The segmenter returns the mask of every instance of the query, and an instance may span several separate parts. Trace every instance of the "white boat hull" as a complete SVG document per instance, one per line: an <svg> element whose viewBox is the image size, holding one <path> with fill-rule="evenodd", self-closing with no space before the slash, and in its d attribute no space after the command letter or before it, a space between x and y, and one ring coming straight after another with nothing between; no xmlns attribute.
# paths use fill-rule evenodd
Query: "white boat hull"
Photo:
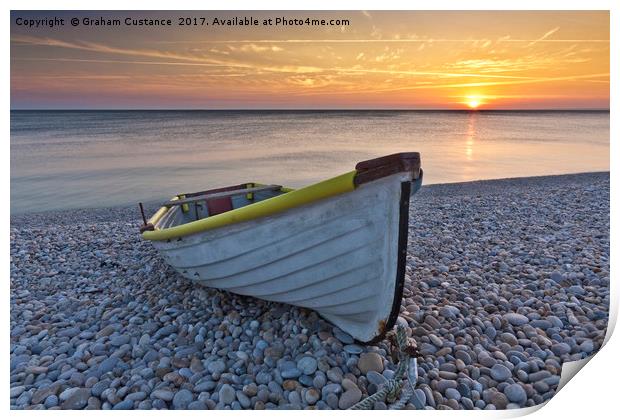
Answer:
<svg viewBox="0 0 620 420"><path fill-rule="evenodd" d="M229 225L176 239L152 242L168 263L186 278L205 286L227 290L235 293L312 309L361 342L371 342L382 338L388 328L393 326L400 307L404 277L408 223L408 210L412 176L411 172L402 172L368 182L349 192L260 219Z"/></svg>

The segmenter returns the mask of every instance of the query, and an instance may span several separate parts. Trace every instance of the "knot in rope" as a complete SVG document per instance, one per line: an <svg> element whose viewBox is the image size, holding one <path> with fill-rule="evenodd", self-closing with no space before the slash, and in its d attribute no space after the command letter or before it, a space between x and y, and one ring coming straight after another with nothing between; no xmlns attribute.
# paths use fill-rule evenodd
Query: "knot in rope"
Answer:
<svg viewBox="0 0 620 420"><path fill-rule="evenodd" d="M392 332L389 336L390 340L395 344L393 351L397 351L398 366L394 375L393 379L388 380L380 390L351 407L352 410L365 409L369 409L373 408L376 402L385 400L389 403L394 403L389 409L402 409L414 392L417 379L417 362L416 358L418 354L414 343L410 344L403 326L398 325L395 337ZM406 375L409 383L409 387L406 391L401 393ZM410 360L413 360L413 362L410 370Z"/></svg>

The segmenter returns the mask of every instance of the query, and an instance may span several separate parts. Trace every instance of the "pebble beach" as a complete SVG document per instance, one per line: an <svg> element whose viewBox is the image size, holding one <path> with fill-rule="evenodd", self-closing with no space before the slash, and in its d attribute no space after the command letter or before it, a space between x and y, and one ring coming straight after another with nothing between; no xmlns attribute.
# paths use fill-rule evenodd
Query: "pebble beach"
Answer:
<svg viewBox="0 0 620 420"><path fill-rule="evenodd" d="M346 409L382 388L398 367L392 358L388 341L363 346L310 310L241 296L192 284L165 264L149 242L141 240L137 229L141 223L137 207L88 210L73 210L13 216L11 220L10 355L10 405L12 409ZM405 409L512 409L538 405L554 397L564 362L582 359L598 351L606 333L609 305L609 172L423 186L411 201L406 283L398 322L416 342L419 352L417 386ZM384 402L376 402L374 409L388 409Z"/></svg>

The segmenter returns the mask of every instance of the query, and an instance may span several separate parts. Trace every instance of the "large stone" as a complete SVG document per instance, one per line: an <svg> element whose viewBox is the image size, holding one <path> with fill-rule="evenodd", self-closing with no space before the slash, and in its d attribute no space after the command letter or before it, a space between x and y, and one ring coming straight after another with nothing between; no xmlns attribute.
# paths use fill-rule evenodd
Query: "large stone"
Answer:
<svg viewBox="0 0 620 420"><path fill-rule="evenodd" d="M11 388L10 391L10 398L16 398L24 392L25 388L25 386L21 385L23 386L16 386Z"/></svg>
<svg viewBox="0 0 620 420"><path fill-rule="evenodd" d="M354 339L348 334L340 330L336 329L334 331L334 336L340 341L345 344L352 344L354 343Z"/></svg>
<svg viewBox="0 0 620 420"><path fill-rule="evenodd" d="M207 368L208 372L212 374L219 374L223 373L226 369L226 365L223 361L219 360L217 360L212 362L208 363Z"/></svg>
<svg viewBox="0 0 620 420"><path fill-rule="evenodd" d="M186 389L180 389L174 396L172 402L174 409L186 409L187 407L194 399L192 392Z"/></svg>
<svg viewBox="0 0 620 420"><path fill-rule="evenodd" d="M40 374L45 373L48 371L48 367L42 366L27 366L25 370L26 373L30 373L36 375Z"/></svg>
<svg viewBox="0 0 620 420"><path fill-rule="evenodd" d="M132 409L134 405L134 401L126 399L126 400L120 402L114 405L112 409L115 410L128 410Z"/></svg>
<svg viewBox="0 0 620 420"><path fill-rule="evenodd" d="M553 375L547 370L540 370L540 371L529 374L529 381L531 382L535 382L540 381Z"/></svg>
<svg viewBox="0 0 620 420"><path fill-rule="evenodd" d="M376 353L365 353L360 355L357 366L364 375L370 371L383 372L383 361L380 355Z"/></svg>
<svg viewBox="0 0 620 420"><path fill-rule="evenodd" d="M348 344L343 347L343 351L344 349L347 353L354 354L358 354L362 353L364 349L362 346L355 344Z"/></svg>
<svg viewBox="0 0 620 420"><path fill-rule="evenodd" d="M547 316L546 320L547 320L552 323L553 327L558 328L563 328L564 326L563 321L558 317L554 315L549 315L551 316Z"/></svg>
<svg viewBox="0 0 620 420"><path fill-rule="evenodd" d="M46 400L50 395L56 395L61 386L60 382L57 382L45 387L40 388L32 394L31 404L39 404Z"/></svg>
<svg viewBox="0 0 620 420"><path fill-rule="evenodd" d="M582 342L579 347L581 351L586 353L590 353L594 351L594 344L592 340L586 340Z"/></svg>
<svg viewBox="0 0 620 420"><path fill-rule="evenodd" d="M236 397L240 404L242 408L247 409L251 407L251 400L241 391L237 391L236 393Z"/></svg>
<svg viewBox="0 0 620 420"><path fill-rule="evenodd" d="M503 316L505 320L509 323L514 326L521 326L526 324L530 321L529 320L526 316L520 314L514 313L508 313Z"/></svg>
<svg viewBox="0 0 620 420"><path fill-rule="evenodd" d="M97 370L98 376L100 376L107 372L112 371L116 365L117 365L120 360L117 356L112 356L108 358L103 360L99 365Z"/></svg>
<svg viewBox="0 0 620 420"><path fill-rule="evenodd" d="M491 397L490 401L497 409L501 409L501 410L505 409L508 404L508 400L506 396L503 394L499 392L494 392Z"/></svg>
<svg viewBox="0 0 620 420"><path fill-rule="evenodd" d="M373 371L369 371L366 375L368 382L376 385L380 385L384 384L387 380L383 375L377 372Z"/></svg>
<svg viewBox="0 0 620 420"><path fill-rule="evenodd" d="M470 355L466 352L462 350L458 350L457 352L456 350L455 356L456 358L461 360L467 365L471 364L472 360Z"/></svg>
<svg viewBox="0 0 620 420"><path fill-rule="evenodd" d="M455 380L441 380L437 382L436 388L440 393L444 393L447 389L452 388L456 388L458 384Z"/></svg>
<svg viewBox="0 0 620 420"><path fill-rule="evenodd" d="M317 360L313 357L309 356L305 356L300 359L297 363L297 368L306 375L311 375L315 373L318 365Z"/></svg>
<svg viewBox="0 0 620 420"><path fill-rule="evenodd" d="M511 372L507 367L499 363L494 365L491 369L491 375L493 379L499 382L501 382L505 381L512 376Z"/></svg>
<svg viewBox="0 0 620 420"><path fill-rule="evenodd" d="M130 342L130 337L127 335L117 335L119 336L114 336L110 339L110 343L111 345L119 347Z"/></svg>
<svg viewBox="0 0 620 420"><path fill-rule="evenodd" d="M506 387L503 391L509 401L519 404L523 404L527 400L527 396L526 392L521 385L517 384L511 384Z"/></svg>
<svg viewBox="0 0 620 420"><path fill-rule="evenodd" d="M357 389L358 389L357 383L348 378L344 378L342 381L341 386L342 386L344 390Z"/></svg>
<svg viewBox="0 0 620 420"><path fill-rule="evenodd" d="M226 384L220 388L219 393L219 401L225 404L231 404L234 400L235 402L236 395L235 390L230 385Z"/></svg>
<svg viewBox="0 0 620 420"><path fill-rule="evenodd" d="M343 378L343 374L342 370L338 367L330 368L327 372L327 378L331 381L336 383L340 383L341 382Z"/></svg>
<svg viewBox="0 0 620 420"><path fill-rule="evenodd" d="M570 345L569 345L565 343L556 343L551 346L551 351L557 356L562 356L562 355L570 353L571 349Z"/></svg>
<svg viewBox="0 0 620 420"><path fill-rule="evenodd" d="M459 309L455 307L450 305L446 305L439 310L440 315L446 318L456 318L458 314L459 315L460 311Z"/></svg>
<svg viewBox="0 0 620 420"><path fill-rule="evenodd" d="M424 408L426 404L426 395L422 389L416 388L411 398L412 402L416 408L416 409L420 410L424 409Z"/></svg>
<svg viewBox="0 0 620 420"><path fill-rule="evenodd" d="M583 295L587 293L585 291L582 287L578 285L573 285L568 288L568 292L578 295Z"/></svg>
<svg viewBox="0 0 620 420"><path fill-rule="evenodd" d="M515 346L518 344L518 340L515 336L515 335L509 332L502 332L500 336L501 340L511 346Z"/></svg>
<svg viewBox="0 0 620 420"><path fill-rule="evenodd" d="M312 388L311 388L306 391L305 396L306 402L310 405L314 405L320 398L320 394L316 389Z"/></svg>
<svg viewBox="0 0 620 420"><path fill-rule="evenodd" d="M79 388L70 395L61 405L61 409L82 409L88 404L88 400L91 395L90 389L84 388Z"/></svg>
<svg viewBox="0 0 620 420"><path fill-rule="evenodd" d="M338 408L343 409L347 409L351 407L355 404L361 400L362 394L360 390L356 387L349 389L342 394L339 400L338 404Z"/></svg>
<svg viewBox="0 0 620 420"><path fill-rule="evenodd" d="M335 384L331 383L324 386L321 391L323 399L324 399L330 394L340 395L342 392L342 388L340 384Z"/></svg>
<svg viewBox="0 0 620 420"><path fill-rule="evenodd" d="M169 389L165 388L161 388L153 391L150 395L151 399L160 399L167 402L170 401L174 398L174 392Z"/></svg>
<svg viewBox="0 0 620 420"><path fill-rule="evenodd" d="M296 389L299 384L299 382L295 380L289 379L283 381L282 386L283 389L288 391L292 391Z"/></svg>
<svg viewBox="0 0 620 420"><path fill-rule="evenodd" d="M431 315L427 315L424 320L430 327L436 330L441 328L441 324L435 317Z"/></svg>
<svg viewBox="0 0 620 420"><path fill-rule="evenodd" d="M61 337L73 337L79 334L80 333L80 329L76 327L70 327L59 331L56 334L56 336Z"/></svg>
<svg viewBox="0 0 620 420"><path fill-rule="evenodd" d="M453 388L447 388L445 392L445 396L449 399L453 399L457 401L459 401L461 397L461 395L457 389Z"/></svg>

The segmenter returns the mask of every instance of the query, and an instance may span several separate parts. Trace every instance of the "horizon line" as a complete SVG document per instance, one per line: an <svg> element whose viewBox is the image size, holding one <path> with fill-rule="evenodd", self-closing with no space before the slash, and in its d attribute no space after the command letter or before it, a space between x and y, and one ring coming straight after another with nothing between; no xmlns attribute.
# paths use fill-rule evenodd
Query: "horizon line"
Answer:
<svg viewBox="0 0 620 420"><path fill-rule="evenodd" d="M564 112L568 111L579 112L610 112L609 108L517 108L513 109L501 108L468 109L442 108L291 108L187 108L88 108L84 109L74 108L11 108L10 111L69 111L73 112L78 111L83 111L87 112L94 111L220 111L224 112L239 111L281 111L285 112L304 111L374 111L396 111L437 112Z"/></svg>

